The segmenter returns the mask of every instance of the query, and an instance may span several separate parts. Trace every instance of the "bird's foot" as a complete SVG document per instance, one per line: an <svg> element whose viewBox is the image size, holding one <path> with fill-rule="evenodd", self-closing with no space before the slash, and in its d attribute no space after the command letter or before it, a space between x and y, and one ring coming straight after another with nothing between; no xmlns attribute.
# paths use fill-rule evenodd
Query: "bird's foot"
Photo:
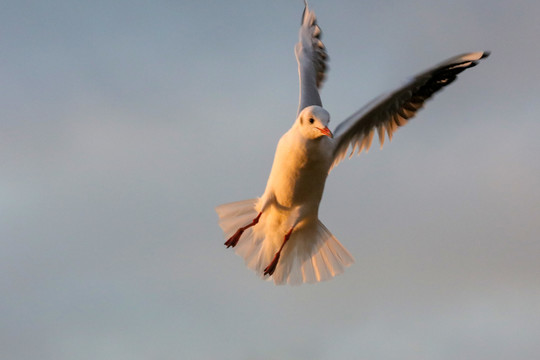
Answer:
<svg viewBox="0 0 540 360"><path fill-rule="evenodd" d="M272 261L265 269L264 272L264 276L268 275L271 276L274 272L277 266L280 256L280 252L281 251L277 252Z"/></svg>
<svg viewBox="0 0 540 360"><path fill-rule="evenodd" d="M252 220L252 223L238 229L235 234L228 239L224 244L227 248L236 246L241 236L245 230L257 224L262 214L262 212L258 212L260 213Z"/></svg>
<svg viewBox="0 0 540 360"><path fill-rule="evenodd" d="M244 230L245 229L241 228L237 230L235 234L228 239L224 244L227 248L236 246Z"/></svg>
<svg viewBox="0 0 540 360"><path fill-rule="evenodd" d="M294 226L285 234L283 242L280 248L275 255L271 263L265 268L264 273L265 277L267 275L271 276L274 272L276 268L279 261L281 252L283 248L289 239L291 235L294 228Z"/></svg>

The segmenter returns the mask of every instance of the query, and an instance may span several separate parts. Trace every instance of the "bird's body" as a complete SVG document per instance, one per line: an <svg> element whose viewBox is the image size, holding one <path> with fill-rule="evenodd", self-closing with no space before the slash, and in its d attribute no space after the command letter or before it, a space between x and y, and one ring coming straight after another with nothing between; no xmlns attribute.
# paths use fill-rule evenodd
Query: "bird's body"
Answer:
<svg viewBox="0 0 540 360"><path fill-rule="evenodd" d="M331 138L324 136L314 139L305 139L297 128L293 127L283 135L278 143L272 168L263 198L270 199L274 198L280 204L286 207L303 207L305 214L317 216L317 209L322 196L326 179L333 161L332 150L333 144Z"/></svg>
<svg viewBox="0 0 540 360"><path fill-rule="evenodd" d="M376 129L382 146L386 132L390 140L397 127L404 125L422 106L424 102L436 92L453 81L459 72L476 65L476 61L489 55L483 52L465 54L452 58L425 72L418 75L402 87L373 101L337 126L334 135L328 128L330 115L322 106L318 91L325 76L326 62L326 51L320 39L321 30L316 23L315 14L306 6L303 16L299 42L295 48L300 77L300 102L297 118L290 130L284 134L278 142L272 167L265 191L259 199L246 200L218 206L216 210L220 218L220 224L228 239L225 245L236 248L236 252L245 259L246 265L264 277L271 277L276 284L294 284L327 280L340 273L354 261L349 253L318 219L318 211L327 176L333 167L342 160L347 150L352 147L352 153L369 149Z"/></svg>

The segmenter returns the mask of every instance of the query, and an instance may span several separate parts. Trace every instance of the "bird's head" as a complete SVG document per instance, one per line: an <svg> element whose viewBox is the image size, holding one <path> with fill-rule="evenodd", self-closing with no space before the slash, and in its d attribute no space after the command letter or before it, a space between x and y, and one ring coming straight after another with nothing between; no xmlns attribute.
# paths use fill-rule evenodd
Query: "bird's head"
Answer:
<svg viewBox="0 0 540 360"><path fill-rule="evenodd" d="M330 114L320 106L314 105L305 108L301 111L296 121L296 125L303 136L309 139L316 139L322 136L327 136L333 139L333 133L328 129L328 124L330 120Z"/></svg>

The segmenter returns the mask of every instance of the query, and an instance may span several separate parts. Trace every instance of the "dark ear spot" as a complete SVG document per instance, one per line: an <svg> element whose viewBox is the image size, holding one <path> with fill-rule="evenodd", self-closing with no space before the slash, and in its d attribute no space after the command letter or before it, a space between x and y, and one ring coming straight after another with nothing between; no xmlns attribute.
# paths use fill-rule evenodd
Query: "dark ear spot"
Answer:
<svg viewBox="0 0 540 360"><path fill-rule="evenodd" d="M303 117L300 117L300 124L303 125Z"/></svg>

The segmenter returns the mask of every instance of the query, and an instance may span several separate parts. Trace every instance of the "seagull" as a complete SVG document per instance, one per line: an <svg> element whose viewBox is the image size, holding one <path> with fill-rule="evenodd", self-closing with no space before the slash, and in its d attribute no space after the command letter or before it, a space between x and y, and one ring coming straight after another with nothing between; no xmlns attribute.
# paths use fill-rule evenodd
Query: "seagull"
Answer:
<svg viewBox="0 0 540 360"><path fill-rule="evenodd" d="M318 218L318 212L327 176L334 167L345 158L350 149L350 156L369 150L376 131L382 148L386 135L390 141L395 131L409 121L431 96L454 81L459 73L474 66L489 55L488 51L467 53L453 57L415 76L401 87L378 97L340 123L333 132L329 128L330 115L322 106L319 91L326 75L328 55L321 39L321 31L314 13L305 2L295 53L298 65L300 88L299 106L295 123L278 141L273 163L264 194L258 198L229 203L216 207L220 225L226 237L225 246L235 248L235 252L244 258L246 265L264 279L273 280L276 285L287 284L295 285L324 281L342 273L355 259Z"/></svg>

